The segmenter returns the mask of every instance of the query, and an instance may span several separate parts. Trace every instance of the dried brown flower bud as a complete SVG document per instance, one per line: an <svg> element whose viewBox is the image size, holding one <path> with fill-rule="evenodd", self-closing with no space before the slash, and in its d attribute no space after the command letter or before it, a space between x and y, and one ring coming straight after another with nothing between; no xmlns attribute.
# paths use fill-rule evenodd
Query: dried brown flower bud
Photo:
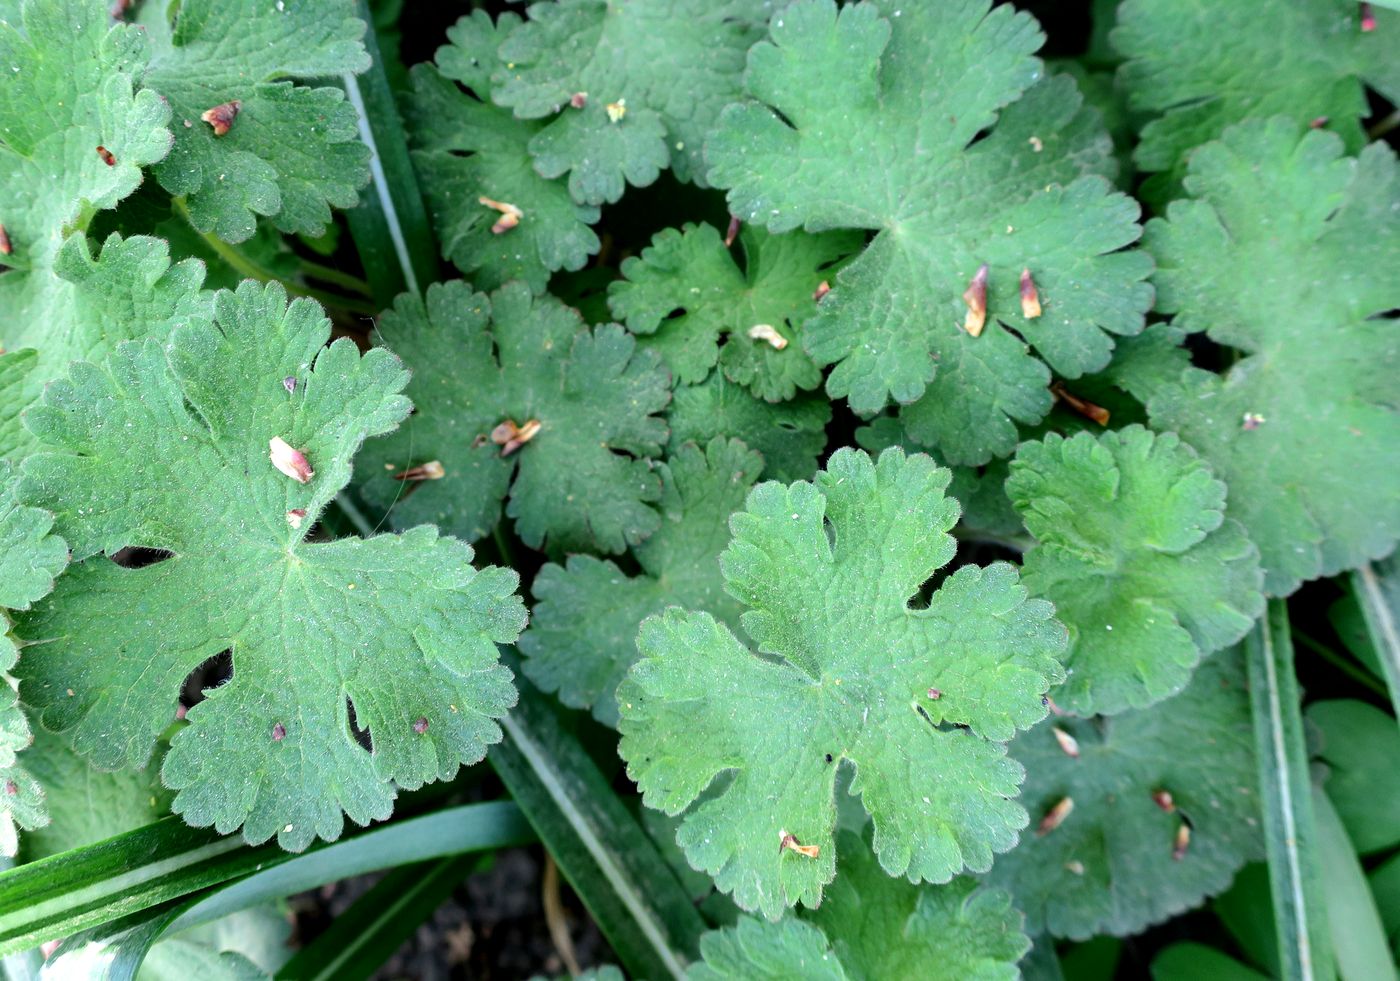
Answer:
<svg viewBox="0 0 1400 981"><path fill-rule="evenodd" d="M729 222L724 240L724 244L726 248L730 247L736 239L741 227L740 219L736 216L731 216Z"/></svg>
<svg viewBox="0 0 1400 981"><path fill-rule="evenodd" d="M110 167L116 165L117 161L115 157L105 146L100 145L96 147L96 152L106 165Z"/></svg>
<svg viewBox="0 0 1400 981"><path fill-rule="evenodd" d="M1072 758L1078 758L1080 754L1079 746L1077 740L1069 733L1056 725L1052 731L1059 746L1064 753Z"/></svg>
<svg viewBox="0 0 1400 981"><path fill-rule="evenodd" d="M274 437L269 442L270 451L269 457L275 468L285 475L303 484L309 483L314 475L314 471L302 452L293 448L280 437Z"/></svg>
<svg viewBox="0 0 1400 981"><path fill-rule="evenodd" d="M1024 267L1020 280L1020 297L1023 316L1030 320L1042 316L1042 308L1037 289L1029 269Z"/></svg>
<svg viewBox="0 0 1400 981"><path fill-rule="evenodd" d="M540 430L542 426L538 420L529 420L522 426L517 426L513 420L507 419L492 430L490 437L491 441L502 446L502 457L508 456L521 446L530 441Z"/></svg>
<svg viewBox="0 0 1400 981"><path fill-rule="evenodd" d="M1151 795L1153 802L1162 810L1167 813L1173 813L1176 808L1172 794L1168 791L1164 789L1153 790Z"/></svg>
<svg viewBox="0 0 1400 981"><path fill-rule="evenodd" d="M813 294L813 301L819 302L832 290L829 282L824 280L817 287Z"/></svg>
<svg viewBox="0 0 1400 981"><path fill-rule="evenodd" d="M779 832L780 840L780 850L784 849L793 851L810 858L818 858L820 851L819 845L801 845L794 836L784 830Z"/></svg>
<svg viewBox="0 0 1400 981"><path fill-rule="evenodd" d="M1042 836L1058 828L1074 809L1074 803L1070 797L1064 797L1051 808L1042 819L1037 828L1037 835Z"/></svg>
<svg viewBox="0 0 1400 981"><path fill-rule="evenodd" d="M200 118L211 126L215 137L221 137L227 134L230 130L241 109L241 102L237 100L232 100L213 107L202 113Z"/></svg>
<svg viewBox="0 0 1400 981"><path fill-rule="evenodd" d="M440 461L433 460L423 464L407 469L394 475L393 479L403 481L439 480L445 477L445 469Z"/></svg>
<svg viewBox="0 0 1400 981"><path fill-rule="evenodd" d="M582 109L586 106L588 97L586 92L581 91L573 94L570 99L570 104L573 109Z"/></svg>
<svg viewBox="0 0 1400 981"><path fill-rule="evenodd" d="M13 247L8 234L3 224L0 224L0 255L11 255L13 251Z"/></svg>
<svg viewBox="0 0 1400 981"><path fill-rule="evenodd" d="M985 326L987 309L986 304L989 273L989 266L985 263L980 266L962 296L968 308L964 324L965 331L973 337L979 336Z"/></svg>
<svg viewBox="0 0 1400 981"><path fill-rule="evenodd" d="M484 196L478 198L480 204L500 212L502 217L493 224L492 229L493 234L502 234L518 226L524 215L523 211L515 205L505 202L500 202Z"/></svg>
<svg viewBox="0 0 1400 981"><path fill-rule="evenodd" d="M1078 397L1067 391L1062 384L1058 382L1051 386L1051 392L1059 399L1064 401L1070 408L1093 421L1101 426L1106 426L1111 418L1108 410L1100 406Z"/></svg>
<svg viewBox="0 0 1400 981"><path fill-rule="evenodd" d="M291 528L296 530L300 528L307 514L307 510L303 508L297 508L286 511L286 519Z"/></svg>

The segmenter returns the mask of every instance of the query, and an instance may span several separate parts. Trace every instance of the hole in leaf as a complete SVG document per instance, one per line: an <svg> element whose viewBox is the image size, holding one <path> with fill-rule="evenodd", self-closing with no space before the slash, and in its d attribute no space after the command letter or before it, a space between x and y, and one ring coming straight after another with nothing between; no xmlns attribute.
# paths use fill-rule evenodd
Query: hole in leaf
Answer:
<svg viewBox="0 0 1400 981"><path fill-rule="evenodd" d="M368 729L361 728L358 723L353 701L347 697L346 702L348 724L350 732L357 743L365 750L372 753L373 749L372 737Z"/></svg>
<svg viewBox="0 0 1400 981"><path fill-rule="evenodd" d="M189 674L182 685L180 703L187 708L197 705L205 699L206 693L227 683L233 677L233 668L231 650L225 650L203 662Z"/></svg>
<svg viewBox="0 0 1400 981"><path fill-rule="evenodd" d="M134 546L129 546L120 549L109 557L113 562L122 567L132 569L139 569L165 560L172 557L174 553L163 549Z"/></svg>

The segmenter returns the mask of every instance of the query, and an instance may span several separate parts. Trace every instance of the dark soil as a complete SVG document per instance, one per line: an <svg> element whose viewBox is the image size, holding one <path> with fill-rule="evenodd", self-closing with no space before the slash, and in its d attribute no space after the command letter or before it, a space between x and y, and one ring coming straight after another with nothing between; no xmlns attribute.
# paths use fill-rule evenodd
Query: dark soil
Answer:
<svg viewBox="0 0 1400 981"><path fill-rule="evenodd" d="M549 934L542 903L544 852L540 846L508 849L497 853L489 868L468 877L373 976L378 981L446 981L467 978L500 981L567 975L568 971ZM295 926L294 942L299 946L311 941L380 879L379 873L346 879L290 899ZM575 955L583 969L615 961L606 941L566 882L561 882L560 891Z"/></svg>

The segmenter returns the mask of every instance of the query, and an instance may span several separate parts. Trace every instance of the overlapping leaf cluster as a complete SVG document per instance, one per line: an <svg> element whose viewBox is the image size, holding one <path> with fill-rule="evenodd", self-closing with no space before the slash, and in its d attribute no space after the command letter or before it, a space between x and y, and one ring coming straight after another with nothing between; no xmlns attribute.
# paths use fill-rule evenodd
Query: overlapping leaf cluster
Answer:
<svg viewBox="0 0 1400 981"><path fill-rule="evenodd" d="M319 235L368 181L370 152L333 77L368 67L352 3L149 0L132 23L111 23L99 0L0 0L0 301L0 669L19 678L19 696L0 707L0 846L42 821L39 785L22 766L30 713L102 768L147 766L192 672L224 654L231 677L195 699L159 770L185 820L296 849L389 814L394 796L481 759L516 697L496 645L519 642L526 676L610 728L644 803L668 816L680 857L746 914L705 938L691 977L1013 977L1030 933L1074 938L1139 931L1217 894L1260 849L1255 768L1239 642L1273 596L1388 554L1400 539L1399 169L1392 149L1365 139L1366 94L1400 97L1393 45L1400 17L1337 0L1211 7L1171 0L1098 4L1096 60L1118 59L1117 83L1047 70L1036 20L1008 4L879 0L544 0L516 13L465 15L401 93L406 130L441 252L465 278L400 295L358 347L275 283L222 290L189 250L130 219L137 186L211 251L278 234ZM473 542L534 575L529 631L512 570L473 567ZM366 537L333 539L329 528L364 511ZM94 216L124 205L116 233L95 242Z"/></svg>

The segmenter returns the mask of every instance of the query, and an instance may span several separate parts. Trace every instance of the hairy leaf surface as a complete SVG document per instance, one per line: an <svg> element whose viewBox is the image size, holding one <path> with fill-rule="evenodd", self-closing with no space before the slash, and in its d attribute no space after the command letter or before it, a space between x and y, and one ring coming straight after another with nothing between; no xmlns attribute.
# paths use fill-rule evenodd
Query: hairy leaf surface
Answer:
<svg viewBox="0 0 1400 981"><path fill-rule="evenodd" d="M818 310L813 291L834 275L833 265L860 247L863 237L849 232L772 234L751 225L741 231L742 267L712 224L690 224L658 233L643 252L622 262L622 278L609 285L609 304L612 314L640 337L639 344L659 351L680 384L697 384L719 363L727 378L746 386L757 396L773 402L791 399L799 389L810 390L821 384L821 372L800 346L800 327ZM768 326L786 345L779 350L766 338L748 336L755 326Z"/></svg>
<svg viewBox="0 0 1400 981"><path fill-rule="evenodd" d="M357 115L340 88L299 84L367 70L371 61L361 42L366 24L354 16L354 0L273 3L266 0L168 0L143 4L142 21L152 39L152 57L140 81L168 101L175 146L154 173L170 193L185 196L193 225L233 243L253 236L258 215L269 216L281 231L321 235L331 219L331 207L348 208L358 203L358 190L368 182L370 149L357 139ZM223 136L201 117L210 109L237 101L237 114Z"/></svg>
<svg viewBox="0 0 1400 981"><path fill-rule="evenodd" d="M661 521L650 505L660 497L660 482L651 464L668 438L664 421L656 416L669 402L669 375L654 352L637 351L634 338L615 323L587 329L576 312L552 297L533 297L525 283L511 283L488 297L459 281L429 287L426 299L403 295L381 321L381 336L415 372L407 390L421 411L393 437L370 445L365 455L368 478L361 491L369 501L390 509L389 519L396 528L429 521L472 541L488 533L499 519L501 501L510 493L507 511L526 544L569 550L593 548L614 553L649 536ZM537 420L538 434L507 456L489 434L508 419L520 427ZM396 480L406 469L436 460L445 470L440 480Z"/></svg>
<svg viewBox="0 0 1400 981"><path fill-rule="evenodd" d="M710 872L741 907L775 917L798 901L814 907L834 874L835 777L841 760L850 760L857 774L851 789L875 820L874 847L886 872L920 881L946 881L964 869L985 870L1028 818L1012 799L1023 774L1005 757L1002 742L1043 717L1045 690L1062 679L1063 632L1044 601L1028 600L1011 565L961 566L924 603L915 601L924 583L953 558L958 505L943 494L951 476L926 457L889 449L876 462L863 452L843 448L812 483L760 483L731 523L735 539L720 559L728 590L749 609L740 620L757 654L708 614L674 609L644 622L637 643L642 656L618 690L622 754L648 805L673 814L692 806L721 775L728 780L684 818L677 837L692 865ZM820 851L814 857L779 845L785 834Z"/></svg>
<svg viewBox="0 0 1400 981"><path fill-rule="evenodd" d="M475 11L448 30L449 44L437 50L437 66L419 65L412 70L413 91L405 103L408 125L415 144L414 161L421 175L444 254L481 289L493 289L512 279L522 279L541 293L552 271L579 270L599 248L599 240L590 225L599 219L598 208L573 202L564 182L541 177L533 168L528 146L543 124L515 118L509 111L492 104L491 72L500 40L520 21L517 15L505 12L494 25L485 11ZM491 230L503 214L480 202L482 197L517 207L523 214L518 225L498 234Z"/></svg>
<svg viewBox="0 0 1400 981"><path fill-rule="evenodd" d="M886 876L863 840L852 831L842 831L838 838L840 874L818 908L772 924L744 917L734 926L702 939L703 964L691 971L690 978L839 978L843 979L922 978L932 981L1010 981L1020 976L1015 965L1031 944L1021 931L1022 918L1004 891L981 888L975 880L963 877L941 886L917 886Z"/></svg>
<svg viewBox="0 0 1400 981"><path fill-rule="evenodd" d="M1104 179L1113 168L1111 141L1068 77L1046 79L1034 53L1044 39L1030 16L981 0L929 5L880 0L838 8L832 0L800 0L773 17L770 40L753 47L745 87L753 100L727 109L708 147L713 182L728 189L732 210L773 230L853 228L879 232L863 253L840 273L805 333L806 348L818 364L835 364L826 389L865 415L891 402L914 403L910 432L954 463L979 464L1014 447L1017 422L1035 423L1049 410L1049 368L1072 378L1108 362L1115 334L1137 333L1151 298L1146 255L1119 251L1137 240L1137 205ZM963 331L964 292L982 264L989 265L986 328L978 338ZM1036 319L1023 316L1018 292L1022 269L1030 269L1045 311Z"/></svg>
<svg viewBox="0 0 1400 981"><path fill-rule="evenodd" d="M533 626L521 639L525 673L542 689L557 693L566 706L591 709L601 723L617 726L616 687L637 656L637 627L647 617L672 606L704 610L731 627L737 627L743 606L725 592L718 557L729 541L728 517L740 508L763 467L762 457L739 441L717 437L704 449L687 443L657 468L662 483L660 528L633 550L643 574L629 578L613 562L584 555L570 555L566 565L546 564L531 587L536 600Z"/></svg>
<svg viewBox="0 0 1400 981"><path fill-rule="evenodd" d="M1143 392L1155 427L1175 430L1203 456L1230 488L1227 515L1238 520L1261 550L1268 593L1287 596L1304 580L1330 575L1389 553L1400 538L1400 410L1395 399L1395 379L1400 376L1400 328L1392 312L1400 307L1400 278L1393 273L1400 256L1400 167L1391 148L1373 143L1356 158L1344 157L1339 137L1276 118L1243 124L1193 154L1185 186L1193 198L1173 203L1165 218L1149 222L1147 244L1158 260L1159 307L1187 332L1201 331L1244 354L1223 376L1189 367L1170 384L1147 383Z"/></svg>
<svg viewBox="0 0 1400 981"><path fill-rule="evenodd" d="M1127 59L1117 77L1132 109L1155 115L1143 128L1134 157L1140 169L1163 174L1150 182L1145 194L1158 198L1180 183L1191 149L1220 137L1227 127L1245 120L1283 114L1302 126L1315 120L1342 137L1350 153L1358 151L1366 141L1360 121L1369 113L1364 86L1371 86L1393 101L1400 101L1400 60L1394 56L1400 12L1375 8L1376 29L1362 31L1362 5L1351 0L1258 0L1250 3L1202 4L1189 0L1127 0L1119 7L1111 44Z"/></svg>
<svg viewBox="0 0 1400 981"><path fill-rule="evenodd" d="M1009 890L1027 919L1027 930L1080 939L1103 932L1126 936L1179 913L1224 890L1245 862L1263 856L1250 710L1243 663L1237 648L1206 659L1182 694L1149 708L1102 719L1053 718L1013 742L1011 755L1025 765L1028 776L1022 798L1038 823L1066 798L1073 808L1054 829L1024 836L1019 847L996 861L988 881ZM1078 757L1069 755L1054 735L1057 728L1077 741ZM1181 826L1191 829L1183 848Z"/></svg>
<svg viewBox="0 0 1400 981"><path fill-rule="evenodd" d="M1171 433L1157 435L1138 425L1097 437L1085 432L1068 439L1054 434L1021 445L1012 463L1006 491L1038 544L1024 555L1022 579L1033 594L1051 600L1072 638L1066 660L1068 680L1054 695L1060 708L1079 715L1108 714L1147 706L1183 689L1201 656L1239 641L1264 609L1258 552L1236 521L1224 517L1226 488L1192 450Z"/></svg>
<svg viewBox="0 0 1400 981"><path fill-rule="evenodd" d="M77 560L50 596L16 619L15 633L26 645L20 669L21 693L52 729L68 732L75 748L100 768L142 767L173 713L176 697L188 673L220 651L231 651L233 678L188 711L189 726L174 738L162 770L163 783L178 791L173 808L192 824L242 832L255 844L274 836L292 851L341 833L344 812L359 824L389 816L396 787L414 788L482 758L515 694L495 644L512 642L525 622L514 571L471 568L472 549L427 527L366 540L306 541L319 513L350 478L352 456L366 437L392 429L409 411L404 367L385 350L361 355L347 338L324 349L331 327L311 300L287 301L281 287L249 283L215 298L216 323L181 326L169 342L126 342L100 365L77 363L26 415L26 423L48 449L25 460L21 499L52 508ZM268 458L274 438L301 452L313 473L302 483ZM169 556L138 569L105 558L129 546L160 550ZM357 741L349 712L368 735L372 753Z"/></svg>
<svg viewBox="0 0 1400 981"><path fill-rule="evenodd" d="M493 79L495 102L513 109L517 118L550 120L529 144L538 172L548 178L568 174L568 188L576 201L589 206L619 200L626 185L649 185L669 163L682 180L705 181L703 145L722 109L740 96L746 51L760 37L772 7L770 0L631 0L624 4L598 0L559 0L534 3L528 9L529 20L511 32L499 48L499 64ZM575 109L571 102L582 92L584 105Z"/></svg>
<svg viewBox="0 0 1400 981"><path fill-rule="evenodd" d="M31 744L33 736L6 673L15 669L20 647L9 635L8 611L25 611L53 589L55 579L68 563L66 542L50 532L54 516L42 510L16 503L17 481L8 462L0 458L0 629L0 743L0 855L14 857L18 848L18 829L38 828L49 822L42 789L28 769L17 762L17 754Z"/></svg>
<svg viewBox="0 0 1400 981"><path fill-rule="evenodd" d="M821 395L798 394L792 401L776 403L762 401L747 390L725 378L722 372L714 372L700 385L677 387L667 414L671 432L668 452L674 454L688 441L704 447L715 436L737 437L763 456L765 476L781 481L808 480L817 470L817 459L826 446L826 427L832 416L831 404Z"/></svg>

